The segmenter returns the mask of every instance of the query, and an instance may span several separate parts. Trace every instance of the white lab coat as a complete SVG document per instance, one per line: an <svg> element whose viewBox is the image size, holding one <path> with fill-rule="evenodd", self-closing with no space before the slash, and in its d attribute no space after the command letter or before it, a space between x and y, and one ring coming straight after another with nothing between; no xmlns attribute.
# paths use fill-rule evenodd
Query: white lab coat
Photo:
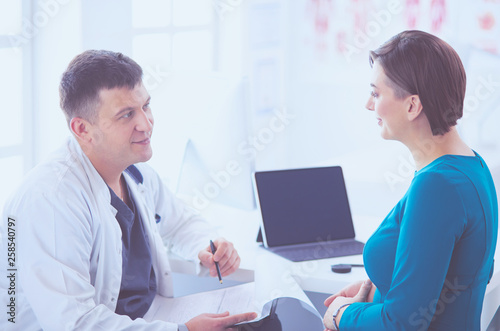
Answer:
<svg viewBox="0 0 500 331"><path fill-rule="evenodd" d="M0 329L27 330L177 330L176 324L159 321L148 323L140 318L133 321L127 316L122 316L114 313L122 279L122 248L121 231L115 216L117 211L110 205L110 190L72 136L60 150L30 172L22 185L5 205L2 223L3 252L7 251L5 238L7 217L12 217L16 224L16 323L5 322L5 311L1 320ZM156 173L147 165L140 163L137 167L143 177L143 184L137 182L127 173L125 178L145 226L152 254L152 261L157 281L157 295L172 296L172 279L166 247L181 256L198 262L197 253L209 244L210 228L204 220L180 202L167 190ZM2 275L1 294L6 295L9 284ZM10 298L3 298L4 304Z"/></svg>

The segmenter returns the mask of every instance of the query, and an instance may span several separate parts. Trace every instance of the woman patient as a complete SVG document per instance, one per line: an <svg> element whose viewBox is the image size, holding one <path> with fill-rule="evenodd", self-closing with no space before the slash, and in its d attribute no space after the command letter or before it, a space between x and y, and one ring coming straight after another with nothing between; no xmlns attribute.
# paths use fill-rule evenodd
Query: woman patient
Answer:
<svg viewBox="0 0 500 331"><path fill-rule="evenodd" d="M371 51L369 59L373 69L372 90L366 108L374 112L383 138L402 142L410 151L415 161L416 171L408 191L387 216L366 244L363 255L366 271L370 279L350 285L326 300L325 305L329 307L324 317L324 324L328 330L437 330L441 331L480 330L480 319L485 290L493 271L493 262L498 230L498 205L494 184L489 170L483 159L462 141L456 128L457 120L462 117L466 84L466 75L458 54L444 41L430 34L419 31L405 31L392 38L375 51Z"/></svg>

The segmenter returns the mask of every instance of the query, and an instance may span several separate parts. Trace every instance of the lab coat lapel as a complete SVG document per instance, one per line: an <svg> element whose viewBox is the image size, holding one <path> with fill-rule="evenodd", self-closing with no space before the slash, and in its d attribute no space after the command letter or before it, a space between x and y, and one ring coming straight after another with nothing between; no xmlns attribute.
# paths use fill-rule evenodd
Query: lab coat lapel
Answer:
<svg viewBox="0 0 500 331"><path fill-rule="evenodd" d="M95 247L90 258L92 284L94 285L96 302L106 304L111 310L115 309L121 283L122 267L122 257L121 252L122 248L121 229L115 217L117 212L115 208L110 204L111 198L108 187L91 162L83 151L74 137L70 137L68 142L70 154L77 166L81 170L79 174L87 178L90 191L89 195L94 200L90 207L92 212L96 215L95 220L100 222L101 226L101 231L95 231L94 237Z"/></svg>

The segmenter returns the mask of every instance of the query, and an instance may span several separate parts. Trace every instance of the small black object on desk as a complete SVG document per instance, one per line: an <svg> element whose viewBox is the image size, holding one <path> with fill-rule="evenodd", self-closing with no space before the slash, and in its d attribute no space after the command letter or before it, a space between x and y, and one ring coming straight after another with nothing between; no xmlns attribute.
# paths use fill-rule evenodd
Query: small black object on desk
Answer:
<svg viewBox="0 0 500 331"><path fill-rule="evenodd" d="M353 266L354 267L364 267L364 265L362 264L336 264L331 266L331 270L336 273L347 273L351 272Z"/></svg>

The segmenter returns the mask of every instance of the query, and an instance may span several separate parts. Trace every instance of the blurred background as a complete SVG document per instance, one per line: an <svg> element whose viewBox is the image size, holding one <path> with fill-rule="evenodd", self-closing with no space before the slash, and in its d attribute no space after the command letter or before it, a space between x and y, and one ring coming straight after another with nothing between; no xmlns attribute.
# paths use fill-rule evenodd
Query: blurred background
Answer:
<svg viewBox="0 0 500 331"><path fill-rule="evenodd" d="M459 123L460 133L470 146L483 156L497 177L500 171L500 0L177 0L15 0L0 0L0 59L2 114L3 124L0 133L0 206L26 173L63 142L70 133L59 105L58 86L61 75L72 58L86 49L105 49L122 52L136 60L144 69L144 83L151 95L155 126L153 137L154 158L150 161L170 188L200 210L215 202L247 209L255 208L251 180L252 171L342 164L354 213L381 216L385 215L407 188L414 171L412 158L402 144L381 139L375 116L364 107L369 95L370 69L368 62L368 51L377 47L392 36L406 29L419 29L435 34L450 43L460 54L468 75L468 86L463 119Z"/></svg>

